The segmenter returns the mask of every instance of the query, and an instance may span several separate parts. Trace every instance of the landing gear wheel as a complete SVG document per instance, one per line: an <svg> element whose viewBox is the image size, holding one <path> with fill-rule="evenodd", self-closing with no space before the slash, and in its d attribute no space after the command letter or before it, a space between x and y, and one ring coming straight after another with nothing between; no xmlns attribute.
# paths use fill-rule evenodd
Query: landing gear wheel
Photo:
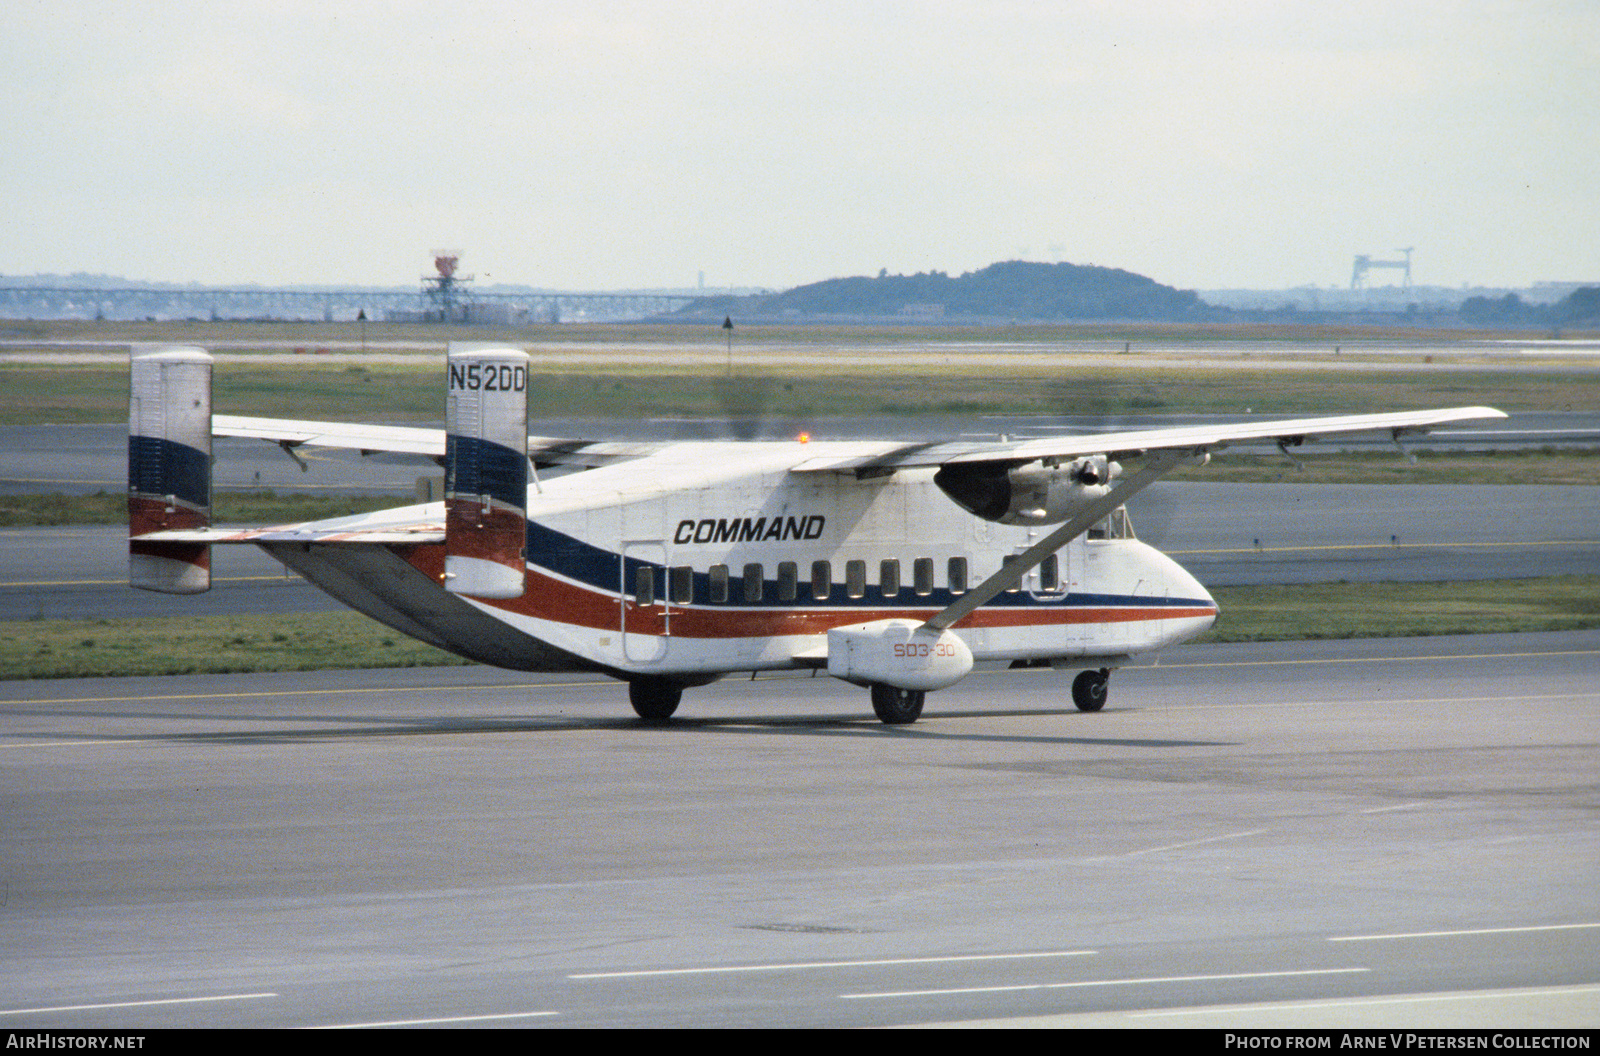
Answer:
<svg viewBox="0 0 1600 1056"><path fill-rule="evenodd" d="M683 689L682 685L659 679L639 679L629 682L629 697L632 707L641 718L650 722L664 722L672 716L680 703Z"/></svg>
<svg viewBox="0 0 1600 1056"><path fill-rule="evenodd" d="M873 684L870 691L873 708L876 715L883 723L893 725L914 723L922 712L925 696L923 691L904 690L883 684Z"/></svg>
<svg viewBox="0 0 1600 1056"><path fill-rule="evenodd" d="M1079 674L1073 682L1072 693L1074 703L1079 710L1087 712L1098 712L1104 707L1108 694L1109 670L1102 669L1098 671L1086 671Z"/></svg>

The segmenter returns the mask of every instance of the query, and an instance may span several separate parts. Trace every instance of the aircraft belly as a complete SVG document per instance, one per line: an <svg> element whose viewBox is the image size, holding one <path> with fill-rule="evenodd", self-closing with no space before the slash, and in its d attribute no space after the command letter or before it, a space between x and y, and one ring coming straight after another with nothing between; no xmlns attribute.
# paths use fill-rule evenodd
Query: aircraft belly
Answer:
<svg viewBox="0 0 1600 1056"><path fill-rule="evenodd" d="M400 632L460 656L483 663L516 670L545 671L593 670L597 665L523 634L491 611L445 591L417 564L427 565L429 555L417 553L430 548L380 545L328 545L289 543L261 543L262 548L342 603Z"/></svg>

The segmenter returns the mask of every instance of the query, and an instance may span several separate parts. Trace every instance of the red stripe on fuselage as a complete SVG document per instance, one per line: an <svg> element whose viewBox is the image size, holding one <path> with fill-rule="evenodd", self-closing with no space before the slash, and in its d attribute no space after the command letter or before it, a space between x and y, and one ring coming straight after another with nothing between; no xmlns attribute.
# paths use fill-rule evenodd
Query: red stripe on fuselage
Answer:
<svg viewBox="0 0 1600 1056"><path fill-rule="evenodd" d="M752 609L733 607L639 606L629 599L626 603L626 625L628 632L659 636L669 634L681 638L720 639L820 635L835 627L885 619L927 620L938 608L841 608ZM521 598L483 602L493 607L530 618L601 631L616 631L623 625L617 595L575 584L532 567L526 570L526 590ZM981 608L956 624L957 628L1017 627L1123 623L1216 616L1215 606L1095 606L1046 605L1023 608ZM412 546L395 545L390 548L437 583L443 570L443 547L436 544Z"/></svg>

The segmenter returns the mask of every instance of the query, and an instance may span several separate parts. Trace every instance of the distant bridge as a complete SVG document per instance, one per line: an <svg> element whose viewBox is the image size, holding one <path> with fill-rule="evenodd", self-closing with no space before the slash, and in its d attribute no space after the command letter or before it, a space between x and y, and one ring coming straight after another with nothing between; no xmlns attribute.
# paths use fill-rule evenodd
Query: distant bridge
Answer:
<svg viewBox="0 0 1600 1056"><path fill-rule="evenodd" d="M393 317L420 321L432 306L421 291L392 289L331 290L190 287L186 288L0 286L0 318L53 319L182 319L355 320L363 311L372 321ZM491 323L545 322L578 319L617 321L666 314L702 297L716 295L715 291L497 292L461 290L456 321Z"/></svg>

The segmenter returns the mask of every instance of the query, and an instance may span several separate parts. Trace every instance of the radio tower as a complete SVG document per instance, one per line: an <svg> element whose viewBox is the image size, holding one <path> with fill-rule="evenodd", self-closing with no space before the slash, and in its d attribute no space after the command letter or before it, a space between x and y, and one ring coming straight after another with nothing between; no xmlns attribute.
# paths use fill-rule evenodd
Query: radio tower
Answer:
<svg viewBox="0 0 1600 1056"><path fill-rule="evenodd" d="M428 307L425 317L435 321L449 322L457 320L460 297L468 283L473 282L473 276L457 276L460 252L451 250L435 250L432 257L437 274L422 277L422 292Z"/></svg>

